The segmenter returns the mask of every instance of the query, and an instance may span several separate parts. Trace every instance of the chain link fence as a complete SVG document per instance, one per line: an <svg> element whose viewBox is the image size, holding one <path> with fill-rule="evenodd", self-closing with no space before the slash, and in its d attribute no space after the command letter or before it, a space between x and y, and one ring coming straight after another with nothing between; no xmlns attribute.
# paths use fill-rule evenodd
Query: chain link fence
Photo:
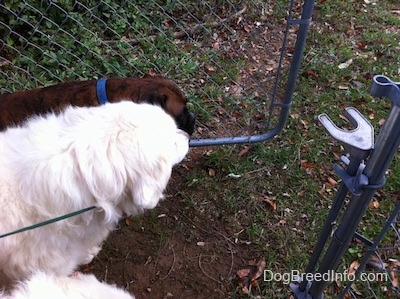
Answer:
<svg viewBox="0 0 400 299"><path fill-rule="evenodd" d="M399 219L400 205L399 198L397 198L397 204L389 216L381 214L377 215L365 215L365 218L371 221L371 217L378 218L374 220L381 225L382 229L378 232L373 230L368 227L363 227L362 231L355 233L354 237L347 250L337 270L329 272L326 277L331 283L325 292L328 298L331 296L342 299L389 298L400 298L399 280L400 268L400 223ZM311 298L306 296L297 296L297 298ZM372 201L371 206L375 205L377 201Z"/></svg>
<svg viewBox="0 0 400 299"><path fill-rule="evenodd" d="M397 204L390 216L384 222L381 230L372 241L364 234L374 235L374 232L365 231L362 235L357 233L353 243L350 247L349 250L360 254L360 259L352 262L346 269L348 273L354 274L354 281L346 282L338 298L400 298L399 278L400 270L399 250L400 248L400 222L397 217L400 211L400 205L399 198L397 198ZM385 219L385 215L379 215L378 217Z"/></svg>
<svg viewBox="0 0 400 299"><path fill-rule="evenodd" d="M280 131L286 119L292 98L313 6L313 1L284 0L264 1L259 0L245 1L234 0L186 1L179 0L159 1L89 1L58 0L54 1L23 1L7 0L0 3L0 94L41 87L67 81L114 77L141 76L145 74L163 74L174 80L188 96L191 108L198 116L198 125L191 146L263 141L270 138Z"/></svg>

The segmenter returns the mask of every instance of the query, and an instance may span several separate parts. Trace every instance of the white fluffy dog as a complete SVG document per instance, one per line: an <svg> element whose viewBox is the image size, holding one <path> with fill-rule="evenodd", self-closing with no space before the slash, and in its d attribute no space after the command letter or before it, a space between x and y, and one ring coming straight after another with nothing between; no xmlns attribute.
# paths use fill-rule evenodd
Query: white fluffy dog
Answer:
<svg viewBox="0 0 400 299"><path fill-rule="evenodd" d="M6 237L0 239L0 268L11 278L23 279L38 271L59 275L69 275L81 264L87 263L100 251L100 246L123 214L134 215L155 207L160 199L171 175L172 167L181 161L188 152L188 135L183 131L178 129L173 119L159 107L125 101L98 107L84 108L67 108L64 112L31 119L21 127L11 128L0 134L0 235L75 211L92 206L97 208L77 216L52 224Z"/></svg>
<svg viewBox="0 0 400 299"><path fill-rule="evenodd" d="M29 279L18 284L16 288L8 295L0 295L0 299L135 299L135 297L124 290L116 287L115 285L108 285L97 280L93 274L86 275L79 273L70 277L57 277L53 275L49 275L39 272L34 275Z"/></svg>

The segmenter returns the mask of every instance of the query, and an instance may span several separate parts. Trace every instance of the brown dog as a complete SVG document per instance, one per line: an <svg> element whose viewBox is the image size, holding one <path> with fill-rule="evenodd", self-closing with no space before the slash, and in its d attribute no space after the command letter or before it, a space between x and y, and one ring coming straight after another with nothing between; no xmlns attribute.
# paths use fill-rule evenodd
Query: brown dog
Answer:
<svg viewBox="0 0 400 299"><path fill-rule="evenodd" d="M21 123L31 116L36 115L43 114L53 111L57 112L70 105L79 106L97 106L109 102L118 102L124 100L130 100L138 103L143 102L161 106L164 110L174 118L179 128L185 131L190 135L194 132L194 128L195 116L189 112L186 105L188 101L182 92L174 82L165 77L159 76L147 76L143 78L115 78L96 80L68 82L38 89L0 95L0 131L7 127Z"/></svg>

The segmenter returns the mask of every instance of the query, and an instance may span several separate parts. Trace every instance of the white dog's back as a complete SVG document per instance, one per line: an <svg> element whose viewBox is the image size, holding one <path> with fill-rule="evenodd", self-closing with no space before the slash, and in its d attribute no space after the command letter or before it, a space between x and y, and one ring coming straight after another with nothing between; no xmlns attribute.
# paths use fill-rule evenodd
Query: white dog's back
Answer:
<svg viewBox="0 0 400 299"><path fill-rule="evenodd" d="M0 235L43 221L92 206L97 208L81 215L46 226L0 239L0 268L11 277L23 278L39 269L51 273L69 275L79 264L89 262L96 250L123 214L133 215L155 207L160 199L171 175L172 166L182 160L188 151L188 135L177 128L174 120L159 107L126 101L97 107L85 108L68 108L58 115L52 114L31 119L21 127L12 128L0 133L0 216L1 222Z"/></svg>
<svg viewBox="0 0 400 299"><path fill-rule="evenodd" d="M86 275L79 273L70 277L57 277L53 275L48 275L40 272L35 274L29 279L19 283L15 289L8 295L0 295L0 299L134 299L135 297L124 290L116 287L116 286L103 283L97 280L93 274Z"/></svg>

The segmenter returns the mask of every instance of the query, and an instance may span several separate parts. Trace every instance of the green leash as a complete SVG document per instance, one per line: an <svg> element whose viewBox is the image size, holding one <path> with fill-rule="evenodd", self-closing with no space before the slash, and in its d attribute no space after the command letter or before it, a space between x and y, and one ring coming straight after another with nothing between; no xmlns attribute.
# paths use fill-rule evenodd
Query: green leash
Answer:
<svg viewBox="0 0 400 299"><path fill-rule="evenodd" d="M74 212L65 215L52 219L42 222L26 227L19 229L15 231L0 235L0 239L11 235L19 233L37 228L54 223L59 221L62 220L84 213L97 207L93 206L88 208L87 208Z"/></svg>

